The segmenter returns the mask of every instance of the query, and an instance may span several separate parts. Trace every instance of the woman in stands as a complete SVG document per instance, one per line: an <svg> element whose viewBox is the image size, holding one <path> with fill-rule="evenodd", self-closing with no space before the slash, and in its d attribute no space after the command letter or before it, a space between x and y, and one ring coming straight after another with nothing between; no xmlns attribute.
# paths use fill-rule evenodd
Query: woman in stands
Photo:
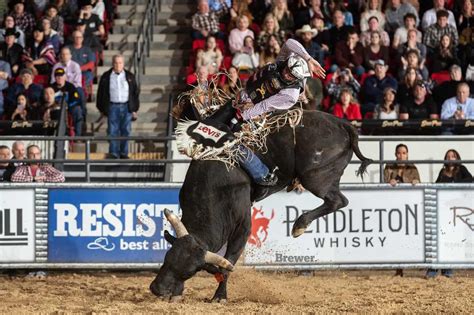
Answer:
<svg viewBox="0 0 474 315"><path fill-rule="evenodd" d="M231 21L228 25L228 30L230 31L236 27L237 27L238 22L238 18L245 15L248 19L249 25L251 25L253 21L253 16L248 7L249 3L247 0L236 0L232 1L232 6L229 11L231 17Z"/></svg>
<svg viewBox="0 0 474 315"><path fill-rule="evenodd" d="M446 34L441 37L440 42L433 55L432 60L433 60L431 68L431 72L435 73L443 71L448 71L450 67L454 64L458 65L460 62L456 54L456 48L453 44L451 37Z"/></svg>
<svg viewBox="0 0 474 315"><path fill-rule="evenodd" d="M249 36L254 38L254 34L252 30L249 29L249 21L247 16L243 15L238 17L237 22L237 27L232 30L229 35L228 41L229 45L229 51L233 54L240 52L244 52L242 50L244 42L245 37Z"/></svg>
<svg viewBox="0 0 474 315"><path fill-rule="evenodd" d="M284 41L284 34L279 29L279 25L277 19L273 16L274 15L270 13L266 15L266 16L263 23L262 28L257 40L257 45L259 49L257 50L262 51L264 48L266 43L267 43L268 38L272 35L276 37L281 46Z"/></svg>
<svg viewBox="0 0 474 315"><path fill-rule="evenodd" d="M50 75L52 67L56 62L56 55L52 43L45 38L45 34L42 25L37 25L34 30L33 34L33 38L27 45L23 59L25 63L25 67L31 69L36 76L36 74L45 75Z"/></svg>
<svg viewBox="0 0 474 315"><path fill-rule="evenodd" d="M268 36L267 41L264 47L259 56L259 66L261 67L269 63L274 63L276 59L276 58L280 52L280 45L276 36L275 35L272 35Z"/></svg>
<svg viewBox="0 0 474 315"><path fill-rule="evenodd" d="M45 40L50 42L53 45L55 53L57 56L59 54L59 50L62 43L61 44L61 39L57 31L53 30L51 26L51 21L47 18L42 18L41 20L42 26L44 30L44 34Z"/></svg>
<svg viewBox="0 0 474 315"><path fill-rule="evenodd" d="M17 106L11 117L12 122L13 121L17 121L21 120L22 121L26 121L27 119L28 114L29 114L27 109L29 105L28 102L26 95L22 93L21 93L17 95L16 100Z"/></svg>
<svg viewBox="0 0 474 315"><path fill-rule="evenodd" d="M375 107L374 112L373 119L388 120L398 119L399 110L399 106L396 102L396 91L389 87L384 90L383 95L383 102Z"/></svg>
<svg viewBox="0 0 474 315"><path fill-rule="evenodd" d="M386 164L384 171L384 182L388 183L392 186L395 186L400 183L410 183L414 185L420 183L420 177L417 169L415 165L402 163L398 163L396 164ZM408 160L408 147L404 144L397 144L395 151L396 161L404 161Z"/></svg>
<svg viewBox="0 0 474 315"><path fill-rule="evenodd" d="M456 163L451 163L447 162L440 171L437 179L435 183L469 183L473 182L473 177L466 167L464 165ZM446 153L443 160L456 161L460 161L461 159L460 155L455 149L449 149ZM426 278L432 278L436 276L439 270L433 269L428 269L426 273ZM441 269L441 274L444 276L449 278L453 276L453 269Z"/></svg>
<svg viewBox="0 0 474 315"><path fill-rule="evenodd" d="M213 74L217 73L222 63L223 59L223 55L221 51L217 46L216 42L216 38L211 35L206 38L206 46L204 50L200 49L197 53L196 62L196 69L202 66L207 67L209 74Z"/></svg>
<svg viewBox="0 0 474 315"><path fill-rule="evenodd" d="M294 21L293 16L289 9L288 10L288 5L287 0L273 0L273 5L272 12L278 22L281 31L283 31L285 36L291 35L292 32L294 27Z"/></svg>
<svg viewBox="0 0 474 315"><path fill-rule="evenodd" d="M388 64L389 60L389 50L387 46L382 45L381 39L381 35L379 31L372 31L370 38L370 44L364 48L364 66L367 72L371 75L375 73L374 68L376 60L384 60L385 64Z"/></svg>
<svg viewBox="0 0 474 315"><path fill-rule="evenodd" d="M406 70L410 67L416 69L417 75L421 76L421 77L424 81L428 81L429 75L428 69L426 67L424 63L425 60L421 60L419 54L417 50L410 50L401 58L402 66L399 71L398 75L400 80L404 78Z"/></svg>
<svg viewBox="0 0 474 315"><path fill-rule="evenodd" d="M415 68L411 67L407 67L407 71L406 69L403 80L401 82L398 87L396 99L398 104L404 104L410 100L413 99L413 90L417 81L417 80L421 80L421 76L418 76L417 70Z"/></svg>
<svg viewBox="0 0 474 315"><path fill-rule="evenodd" d="M57 32L59 37L60 37L61 41L64 41L64 21L63 17L59 15L59 11L57 7L53 4L51 4L46 7L45 15L44 17L49 19L51 23L51 28Z"/></svg>
<svg viewBox="0 0 474 315"><path fill-rule="evenodd" d="M233 66L231 66L228 70L228 75L226 79L225 83L222 87L222 90L233 99L240 90L242 87L241 81L240 81L237 68Z"/></svg>
<svg viewBox="0 0 474 315"><path fill-rule="evenodd" d="M348 120L362 120L362 117L360 109L360 105L353 100L352 93L350 89L342 89L340 96L340 102L336 103L333 110L333 114L337 117L342 118Z"/></svg>
<svg viewBox="0 0 474 315"><path fill-rule="evenodd" d="M368 22L371 17L375 16L378 20L380 29L384 30L385 20L385 16L383 12L381 10L382 5L382 1L380 0L367 0L366 3L364 12L362 12L360 20L360 31L363 32L367 31L369 29Z"/></svg>
<svg viewBox="0 0 474 315"><path fill-rule="evenodd" d="M237 68L241 71L248 71L252 72L259 67L259 54L255 50L253 37L247 35L244 39L243 47L240 52L235 54L232 60L232 65Z"/></svg>

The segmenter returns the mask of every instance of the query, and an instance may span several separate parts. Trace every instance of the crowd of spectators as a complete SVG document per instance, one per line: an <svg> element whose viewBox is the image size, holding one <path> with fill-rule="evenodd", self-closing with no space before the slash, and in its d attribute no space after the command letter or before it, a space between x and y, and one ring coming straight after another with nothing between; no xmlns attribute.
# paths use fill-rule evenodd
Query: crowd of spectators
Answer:
<svg viewBox="0 0 474 315"><path fill-rule="evenodd" d="M46 121L59 119L58 112L63 102L67 104L68 116L68 135L82 135L86 114L86 102L90 98L97 65L101 62L103 48L114 14L115 0L48 0L44 1L26 0L9 0L0 10L0 121ZM54 98L50 97L54 91Z"/></svg>
<svg viewBox="0 0 474 315"><path fill-rule="evenodd" d="M309 102L305 106L309 109L320 109L349 120L370 119L474 119L474 70L474 12L472 0L365 0L297 0L249 1L199 0L196 13L192 17L193 55L190 59L187 82L191 84L195 83L197 69L205 66L211 76L220 71L235 69L242 83L259 67L274 61L285 39L294 38L301 42L311 56L324 66L328 74L324 80L309 78L305 93ZM221 87L228 86L230 78L220 79Z"/></svg>

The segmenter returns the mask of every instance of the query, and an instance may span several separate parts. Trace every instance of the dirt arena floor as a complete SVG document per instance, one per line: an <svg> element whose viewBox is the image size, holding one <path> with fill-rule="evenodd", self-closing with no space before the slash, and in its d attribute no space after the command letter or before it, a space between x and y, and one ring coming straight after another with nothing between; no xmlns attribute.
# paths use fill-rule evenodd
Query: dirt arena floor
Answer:
<svg viewBox="0 0 474 315"><path fill-rule="evenodd" d="M148 287L155 275L150 272L130 273L132 272L51 273L43 280L14 276L0 275L0 313L12 314L27 313L65 314L70 313L97 314L149 313L154 312L159 313L206 314L223 313L246 314L263 313L267 314L304 313L452 313L472 313L474 309L474 271L455 271L455 278L449 279L440 276L429 280L423 279L424 271L418 270L405 271L405 278L393 277L394 271L318 271L311 275L299 275L295 273L282 273L258 272L251 269L238 268L231 276L229 286L229 300L227 304L213 304L206 302L213 294L217 284L213 277L204 273L200 273L186 283L185 297L182 303L170 303L160 301L149 292Z"/></svg>

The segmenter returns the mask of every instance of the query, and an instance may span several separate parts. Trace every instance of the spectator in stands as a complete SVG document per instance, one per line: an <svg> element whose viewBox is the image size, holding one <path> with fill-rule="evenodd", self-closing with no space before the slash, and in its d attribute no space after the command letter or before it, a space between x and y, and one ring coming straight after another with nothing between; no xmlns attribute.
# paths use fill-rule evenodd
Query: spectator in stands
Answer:
<svg viewBox="0 0 474 315"><path fill-rule="evenodd" d="M56 63L56 55L53 44L48 40L46 39L45 35L44 30L41 24L38 24L34 29L33 33L33 37L31 41L27 42L23 59L25 63L25 67L33 71L34 74L46 75L50 75L52 66Z"/></svg>
<svg viewBox="0 0 474 315"><path fill-rule="evenodd" d="M342 118L348 120L361 120L362 116L360 110L360 105L355 102L352 97L352 91L349 89L342 89L340 94L340 98L339 102L334 105L333 114L337 117Z"/></svg>
<svg viewBox="0 0 474 315"><path fill-rule="evenodd" d="M362 65L364 60L364 49L362 45L359 41L358 35L355 29L349 29L346 40L340 42L336 44L335 49L335 64L331 65L330 72L336 71L338 67L349 68L354 74L358 76L362 75L366 71Z"/></svg>
<svg viewBox="0 0 474 315"><path fill-rule="evenodd" d="M258 37L257 42L260 51L261 51L265 45L267 41L269 36L274 35L277 39L279 44L282 45L282 44L284 40L284 34L279 29L278 21L276 19L273 15L273 14L270 13L265 16L261 31Z"/></svg>
<svg viewBox="0 0 474 315"><path fill-rule="evenodd" d="M30 36L32 33L35 26L35 20L33 16L29 13L25 11L25 4L21 1L23 0L16 0L12 3L14 3L14 8L12 13L10 14L14 17L15 21L15 25L17 26L24 32L26 37Z"/></svg>
<svg viewBox="0 0 474 315"><path fill-rule="evenodd" d="M19 95L18 93L16 100L17 106L10 119L12 121L26 121L27 119L28 112L29 106L27 98L24 94L20 93Z"/></svg>
<svg viewBox="0 0 474 315"><path fill-rule="evenodd" d="M438 112L441 112L441 107L445 100L449 98L455 97L457 93L457 87L460 82L466 82L462 77L462 71L461 67L457 65L454 65L449 68L450 80L446 81L437 86L434 87L433 92L433 97L438 107ZM470 81L472 82L467 82L470 88L470 91L474 91L474 82Z"/></svg>
<svg viewBox="0 0 474 315"><path fill-rule="evenodd" d="M16 98L18 94L22 93L26 95L29 103L31 104L40 101L43 88L39 85L33 83L34 76L31 70L26 68L20 71L20 82L14 84L9 87L6 94L5 111L6 115L11 115L16 108Z"/></svg>
<svg viewBox="0 0 474 315"><path fill-rule="evenodd" d="M50 2L57 6L59 16L63 17L64 23L72 25L76 23L77 17L76 12L78 11L77 2L78 1L70 0L54 0Z"/></svg>
<svg viewBox="0 0 474 315"><path fill-rule="evenodd" d="M399 113L399 104L396 103L396 95L397 91L389 87L384 90L383 95L383 102L379 104L375 107L374 112L373 119L388 120L398 119Z"/></svg>
<svg viewBox="0 0 474 315"><path fill-rule="evenodd" d="M17 26L15 25L15 21L13 16L11 15L6 15L3 21L3 27L0 31L0 42L3 42L5 39L5 34L6 30L11 28L15 31L14 34L18 33L18 37L16 38L15 42L24 48L25 46L25 35L23 31Z"/></svg>
<svg viewBox="0 0 474 315"><path fill-rule="evenodd" d="M458 47L459 57L461 60L460 64L465 71L469 64L474 66L474 18L473 5L471 0L464 0L463 8L462 11L457 19L458 26L457 27L459 34L459 43Z"/></svg>
<svg viewBox="0 0 474 315"><path fill-rule="evenodd" d="M251 25L253 21L253 16L248 7L248 1L246 0L234 0L231 5L229 5L230 9L229 11L231 20L230 21L227 26L229 30L229 31L237 27L238 27L238 19L242 16L246 16L248 20L248 24Z"/></svg>
<svg viewBox="0 0 474 315"><path fill-rule="evenodd" d="M412 5L408 3L402 3L401 0L390 0L386 10L385 11L385 17L386 21L385 28L389 33L393 34L399 27L403 26L403 21L404 17L407 13L411 13L416 16L417 26L419 21L418 17L418 13Z"/></svg>
<svg viewBox="0 0 474 315"><path fill-rule="evenodd" d="M364 100L361 107L362 112L363 116L369 112L373 112L376 105L382 102L383 98L383 91L388 87L392 88L396 90L398 86L396 79L386 75L388 67L383 60L379 60L375 63L374 74L366 78L362 87Z"/></svg>
<svg viewBox="0 0 474 315"><path fill-rule="evenodd" d="M413 97L413 93L415 85L418 80L422 80L422 76L418 74L417 69L412 67L408 67L405 71L404 77L402 82L398 87L396 99L398 104L404 104L410 101Z"/></svg>
<svg viewBox="0 0 474 315"><path fill-rule="evenodd" d="M0 60L0 119L3 114L4 110L4 100L3 91L5 91L8 87L8 80L11 79L12 75L11 71L10 66L6 61Z"/></svg>
<svg viewBox="0 0 474 315"><path fill-rule="evenodd" d="M457 57L456 48L453 44L452 40L447 34L443 34L441 38L439 45L435 50L432 58L434 62L432 62L431 71L433 73L437 73L442 71L446 71L453 65L461 63Z"/></svg>
<svg viewBox="0 0 474 315"><path fill-rule="evenodd" d="M285 36L291 35L293 31L294 27L294 21L293 16L289 9L288 10L288 5L287 0L273 0L272 12L277 21L281 31L284 32Z"/></svg>
<svg viewBox="0 0 474 315"><path fill-rule="evenodd" d="M371 33L370 44L364 48L363 54L364 62L364 67L370 75L374 74L374 67L375 63L379 60L384 60L385 64L388 64L389 60L389 50L388 46L384 45L381 40L381 36L378 30Z"/></svg>
<svg viewBox="0 0 474 315"><path fill-rule="evenodd" d="M78 89L82 89L82 72L78 63L72 60L72 55L70 49L67 47L63 47L60 54L58 63L54 64L51 74L51 83L55 82L54 74L56 70L60 68L64 69L66 76L67 82L71 83Z"/></svg>
<svg viewBox="0 0 474 315"><path fill-rule="evenodd" d="M97 95L97 107L102 114L108 117L108 136L121 136L128 137L131 132L131 121L137 119L137 112L139 108L139 91L135 77L133 74L124 68L124 59L122 55L115 55L112 60L113 62L113 67L102 75L100 79ZM113 139L110 143L109 152L111 158L128 158L128 140L118 141Z"/></svg>
<svg viewBox="0 0 474 315"><path fill-rule="evenodd" d="M332 77L327 86L328 95L330 96L330 104L335 104L340 98L341 92L343 89L350 90L354 100L359 93L361 87L359 82L354 78L350 69L346 68L341 68L334 72Z"/></svg>
<svg viewBox="0 0 474 315"><path fill-rule="evenodd" d="M15 141L12 146L12 149L13 155L12 159L21 160L25 159L25 154L26 152L24 143L21 141ZM10 182L11 181L11 177L15 171L17 167L23 164L24 163L18 162L9 162L8 166L3 175L3 180L6 181Z"/></svg>
<svg viewBox="0 0 474 315"><path fill-rule="evenodd" d="M93 6L89 0L83 1L77 22L76 29L81 30L84 35L85 44L89 46L94 52L101 51L103 48L101 42L106 36L105 29L102 21L96 14L92 13Z"/></svg>
<svg viewBox="0 0 474 315"><path fill-rule="evenodd" d="M230 66L228 71L228 75L224 84L222 87L222 89L226 94L232 98L234 98L241 89L242 87L241 82L238 75L238 70L235 66Z"/></svg>
<svg viewBox="0 0 474 315"><path fill-rule="evenodd" d="M399 80L403 80L405 73L408 68L412 68L416 69L418 76L421 76L422 80L427 81L429 78L429 72L424 63L425 59L421 59L420 55L419 55L418 51L413 49L414 50L408 50L405 55L401 57L402 66L399 70L398 74Z"/></svg>
<svg viewBox="0 0 474 315"><path fill-rule="evenodd" d="M416 42L422 43L422 34L416 27L417 16L416 15L411 13L407 13L404 17L404 25L399 27L395 32L392 44L393 49L398 49L398 48L401 44L405 44L408 40L408 33L411 29L416 31Z"/></svg>
<svg viewBox="0 0 474 315"><path fill-rule="evenodd" d="M413 50L417 50L420 58L420 61L424 62L426 60L427 52L426 46L422 43L418 41L417 36L418 31L413 29L409 29L407 35L407 41L404 43L398 46L398 54L400 58L405 55L408 51Z"/></svg>
<svg viewBox="0 0 474 315"><path fill-rule="evenodd" d="M92 13L97 15L100 19L103 23L104 22L105 10L105 5L103 0L91 0L91 4L93 7L91 11Z"/></svg>
<svg viewBox="0 0 474 315"><path fill-rule="evenodd" d="M321 0L309 0L309 6L307 6L304 0L298 1L300 5L297 9L293 11L294 20L296 29L300 29L303 25L310 24L310 20L316 16L322 20L324 20L324 15L321 9Z"/></svg>
<svg viewBox="0 0 474 315"><path fill-rule="evenodd" d="M244 44L240 52L234 54L232 61L232 65L236 67L241 71L243 70L248 71L252 71L256 70L259 66L259 54L255 50L253 37L247 35L244 39Z"/></svg>
<svg viewBox="0 0 474 315"><path fill-rule="evenodd" d="M400 105L400 113L399 118L403 120L414 119L438 119L439 117L437 110L437 106L431 96L427 93L427 89L425 83L420 80L416 82L413 93L414 95L413 99L412 99L407 102Z"/></svg>
<svg viewBox="0 0 474 315"><path fill-rule="evenodd" d="M44 163L36 162L31 162L24 165L18 166L12 176L11 179L12 182L34 182L57 183L65 182L65 178L62 172L56 169L52 166L48 164ZM37 160L41 159L41 149L36 145L30 145L27 149L27 159Z"/></svg>
<svg viewBox="0 0 474 315"><path fill-rule="evenodd" d="M81 69L82 75L85 79L86 87L92 84L94 77L93 71L95 70L96 57L95 55L89 46L84 45L84 37L81 31L77 30L73 32L73 44L68 46L72 56L72 60L79 64Z"/></svg>
<svg viewBox="0 0 474 315"><path fill-rule="evenodd" d="M372 17L376 17L380 30L383 30L385 25L385 15L381 10L383 1L379 0L365 0L365 11L361 13L360 22L360 30L362 33L369 30L369 22Z"/></svg>
<svg viewBox="0 0 474 315"><path fill-rule="evenodd" d="M46 87L44 90L42 104L42 108L44 109L44 113L42 118L44 121L59 120L60 118L61 104L56 101L55 92L53 88L51 87Z"/></svg>
<svg viewBox="0 0 474 315"><path fill-rule="evenodd" d="M266 15L270 12L271 8L271 1L269 1L255 0L248 4L248 7L251 13L254 18L253 22L259 25L261 25Z"/></svg>
<svg viewBox="0 0 474 315"><path fill-rule="evenodd" d="M254 34L252 30L249 29L249 22L248 17L244 15L237 18L237 27L232 30L229 35L229 49L232 54L234 54L238 52L242 53L244 45L244 39L249 36L254 39Z"/></svg>
<svg viewBox="0 0 474 315"><path fill-rule="evenodd" d="M10 149L8 146L4 145L0 145L0 160L6 160L10 159L11 155ZM4 175L8 170L8 168L10 164L9 162L0 162L0 182L5 181L7 181Z"/></svg>
<svg viewBox="0 0 474 315"><path fill-rule="evenodd" d="M5 41L0 43L0 58L5 61L9 63L13 76L16 76L22 64L23 47L19 44L14 42L19 35L13 28L7 28L4 33L3 32Z"/></svg>
<svg viewBox="0 0 474 315"><path fill-rule="evenodd" d="M323 49L327 50L330 55L335 53L334 49L335 45L341 41L347 40L347 36L349 32L349 30L353 30L353 27L344 24L344 15L340 10L336 10L333 15L333 26L323 32L321 36L321 41Z"/></svg>
<svg viewBox="0 0 474 315"><path fill-rule="evenodd" d="M448 11L444 10L440 10L436 12L437 19L436 22L427 28L425 32L423 42L428 48L428 53L433 53L434 49L438 46L443 35L447 35L452 38L453 45L457 47L458 41L458 33L456 27L452 25L448 24Z"/></svg>
<svg viewBox="0 0 474 315"><path fill-rule="evenodd" d="M312 39L317 35L318 31L315 29L310 27L310 25L305 25L300 29L296 30L296 35L299 36L299 40L310 56L316 60L324 67L324 52L319 44Z"/></svg>
<svg viewBox="0 0 474 315"><path fill-rule="evenodd" d="M441 119L474 119L474 98L469 97L470 93L470 89L468 84L464 82L458 84L457 89L457 93L456 97L449 98L443 103L441 113Z"/></svg>
<svg viewBox="0 0 474 315"><path fill-rule="evenodd" d="M388 183L392 186L395 186L400 183L410 183L414 185L420 183L420 177L417 169L415 165L402 163L398 163L396 164L386 164L384 171L384 182ZM395 151L396 161L404 161L408 160L408 147L404 144L397 144Z"/></svg>
<svg viewBox="0 0 474 315"><path fill-rule="evenodd" d="M421 25L421 29L425 32L434 24L436 23L439 17L438 16L438 12L442 11L446 12L447 23L452 26L456 29L456 22L453 13L445 8L445 0L433 0L433 8L425 12L423 16Z"/></svg>
<svg viewBox="0 0 474 315"><path fill-rule="evenodd" d="M342 0L327 0L323 2L323 13L328 19L329 21L330 17L332 17L334 12L338 10L341 11L344 16L344 24L349 26L353 26L354 24L354 20L351 12L347 10L346 9ZM332 27L331 23L328 23L328 27Z"/></svg>
<svg viewBox="0 0 474 315"><path fill-rule="evenodd" d="M51 86L54 89L56 101L61 105L64 101L68 106L68 111L71 115L73 120L75 135L80 136L82 135L82 131L84 119L83 115L82 106L81 107L82 101L80 95L75 86L71 83L67 82L66 71L62 68L57 68L53 74L55 81Z"/></svg>
<svg viewBox="0 0 474 315"><path fill-rule="evenodd" d="M49 4L46 8L44 17L50 20L52 29L55 30L60 38L61 42L64 41L64 21L63 17L59 15L59 11L57 6L53 4Z"/></svg>
<svg viewBox="0 0 474 315"><path fill-rule="evenodd" d="M41 22L42 27L44 31L45 40L50 42L53 45L55 53L57 56L59 54L61 43L62 45L62 40L58 34L55 30L51 28L51 21L47 18L42 18Z"/></svg>
<svg viewBox="0 0 474 315"><path fill-rule="evenodd" d="M261 67L269 63L274 63L276 59L276 58L280 52L280 45L276 36L271 34L268 38L263 50L261 52L259 56L260 58L259 64L260 66Z"/></svg>
<svg viewBox="0 0 474 315"><path fill-rule="evenodd" d="M208 35L212 35L220 39L224 39L224 35L219 29L219 19L223 16L228 13L229 9L227 5L224 0L220 0L221 5L222 5L220 9L216 11L210 11L209 6L207 0L198 0L198 12L192 16L192 29L193 27L192 38L195 39L205 39Z"/></svg>
<svg viewBox="0 0 474 315"><path fill-rule="evenodd" d="M379 33L381 45L389 47L390 43L390 39L388 33L382 29L379 25L378 18L374 16L369 19L368 24L369 26L367 30L361 33L360 40L360 41L364 47L368 46L369 45L371 40L371 36L373 32L377 32Z"/></svg>
<svg viewBox="0 0 474 315"><path fill-rule="evenodd" d="M206 44L205 49L198 49L196 59L196 65L195 63L196 68L203 66L207 67L209 74L214 74L218 72L223 60L223 55L221 51L217 46L215 36L209 35L206 40Z"/></svg>

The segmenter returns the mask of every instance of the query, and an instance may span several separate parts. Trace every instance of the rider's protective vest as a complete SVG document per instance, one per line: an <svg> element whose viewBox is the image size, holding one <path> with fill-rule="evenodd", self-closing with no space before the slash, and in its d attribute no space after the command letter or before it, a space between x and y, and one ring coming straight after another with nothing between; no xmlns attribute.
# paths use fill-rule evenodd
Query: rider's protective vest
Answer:
<svg viewBox="0 0 474 315"><path fill-rule="evenodd" d="M256 104L267 98L276 94L282 89L291 88L296 88L303 92L304 87L302 79L295 82L288 83L283 80L280 73L282 69L286 66L286 62L281 62L276 64L269 64L260 69L252 76L248 79L245 90L254 104Z"/></svg>

